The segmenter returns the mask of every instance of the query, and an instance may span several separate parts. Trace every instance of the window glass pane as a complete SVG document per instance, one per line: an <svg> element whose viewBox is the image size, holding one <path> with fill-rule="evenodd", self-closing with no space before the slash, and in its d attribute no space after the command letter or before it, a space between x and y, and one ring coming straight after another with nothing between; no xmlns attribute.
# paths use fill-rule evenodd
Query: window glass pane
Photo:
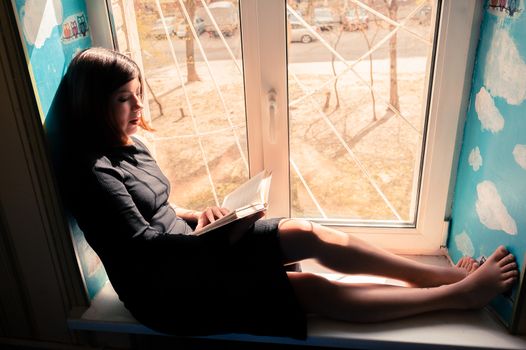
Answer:
<svg viewBox="0 0 526 350"><path fill-rule="evenodd" d="M430 71L435 29L431 19L436 7L436 1L408 0L355 0L288 1L288 73L292 215L300 217L356 220L361 221L414 223L421 163Z"/></svg>
<svg viewBox="0 0 526 350"><path fill-rule="evenodd" d="M149 136L157 159L172 184L171 200L179 206L198 209L208 205L221 204L223 196L248 179L248 169L246 131L239 23L238 1L224 1L213 3L197 0L171 1L135 0L134 7L144 68L147 93L152 125L156 132Z"/></svg>

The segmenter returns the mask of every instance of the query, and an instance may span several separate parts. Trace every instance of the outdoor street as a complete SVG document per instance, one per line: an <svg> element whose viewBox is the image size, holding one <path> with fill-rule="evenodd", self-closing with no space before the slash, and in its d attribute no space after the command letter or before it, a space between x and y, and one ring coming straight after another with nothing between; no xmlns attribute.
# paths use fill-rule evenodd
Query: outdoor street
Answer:
<svg viewBox="0 0 526 350"><path fill-rule="evenodd" d="M368 29L363 32L359 31L343 31L336 49L346 60L355 60L369 50L364 34L369 38L370 44L372 46L386 36L389 32L387 28L379 28L372 22ZM293 42L289 51L289 63L313 62L324 62L331 61L332 54L320 41L316 40L309 43ZM427 56L430 45L402 29L397 32L398 40L398 57L410 57ZM228 60L230 57L220 38L209 37L205 32L199 38L209 61L220 60ZM239 29L232 37L225 38L236 58L240 57ZM186 51L184 39L173 36L172 41L177 57L184 57ZM328 42L334 46L339 32L338 28L333 30L318 33ZM374 59L388 58L388 41L372 54ZM409 27L414 32L426 37L425 31L428 27L415 24ZM149 44L155 49L161 49L167 46L166 39L159 39ZM195 44L195 61L202 61L203 59L197 44Z"/></svg>

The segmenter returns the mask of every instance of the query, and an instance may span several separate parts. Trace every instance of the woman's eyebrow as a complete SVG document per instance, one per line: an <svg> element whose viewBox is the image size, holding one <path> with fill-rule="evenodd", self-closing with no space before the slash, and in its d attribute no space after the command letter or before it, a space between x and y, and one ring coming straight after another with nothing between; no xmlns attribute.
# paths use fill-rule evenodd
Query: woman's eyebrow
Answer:
<svg viewBox="0 0 526 350"><path fill-rule="evenodd" d="M136 93L132 90L134 89L124 88L122 88L120 89L116 91L115 90L115 94L126 93ZM139 88L138 86L137 91L140 91L140 87Z"/></svg>
<svg viewBox="0 0 526 350"><path fill-rule="evenodd" d="M132 93L134 92L130 89L118 89L120 90L115 91L116 94L125 93Z"/></svg>

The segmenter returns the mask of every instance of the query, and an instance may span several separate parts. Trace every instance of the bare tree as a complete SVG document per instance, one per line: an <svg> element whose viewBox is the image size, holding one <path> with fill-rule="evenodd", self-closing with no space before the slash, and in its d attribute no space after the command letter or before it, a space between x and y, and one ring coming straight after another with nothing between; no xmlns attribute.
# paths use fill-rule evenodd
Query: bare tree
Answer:
<svg viewBox="0 0 526 350"><path fill-rule="evenodd" d="M374 33L370 39L369 37L368 32L369 27L368 23L368 19L362 21L359 10L361 11L358 5L354 4L352 11L354 11L355 17L358 22L357 27L362 34L367 46L369 52L378 33L379 26L376 15L375 17L374 15L375 29ZM376 100L373 88L374 84L373 63L373 53L368 55L369 67L370 95L371 93L372 107L373 121L377 121L376 108ZM350 30L352 29L351 24L347 23L348 29Z"/></svg>
<svg viewBox="0 0 526 350"><path fill-rule="evenodd" d="M398 93L397 70L397 35L396 33L389 40L390 71L390 91L389 104L393 107L398 111L400 110L399 97ZM387 6L389 18L395 21L397 20L398 10L398 4L397 0L384 0L385 5ZM395 30L395 26L393 24L389 24L389 30L391 31Z"/></svg>
<svg viewBox="0 0 526 350"><path fill-rule="evenodd" d="M186 22L186 36L185 38L186 42L186 54L187 76L187 81L189 82L200 81L200 78L197 73L195 65L195 59L194 38L190 27L194 24ZM193 21L195 17L196 7L195 0L185 0L184 5L188 13L190 21Z"/></svg>
<svg viewBox="0 0 526 350"><path fill-rule="evenodd" d="M373 121L376 121L378 119L376 113L376 100L373 87L374 87L373 61L373 54L371 53L368 58L369 58L369 73L370 87L370 91L372 102L372 107ZM378 30L376 30L375 35L374 35L372 40L370 40L365 31L362 27L360 30L361 31L363 35L369 50L371 49L371 41L374 41L374 37L375 37Z"/></svg>
<svg viewBox="0 0 526 350"><path fill-rule="evenodd" d="M306 21L310 24L312 24L314 19L314 1L312 0L308 0L307 8L307 12L305 16Z"/></svg>
<svg viewBox="0 0 526 350"><path fill-rule="evenodd" d="M333 112L337 110L340 106L340 101L338 87L338 76L335 67L335 55L336 54L332 53L331 58L331 64L333 75L335 79L333 83L333 89L335 94L336 104L334 108ZM336 39L332 47L336 50L342 35L343 31L342 25L341 27L340 25L339 30ZM330 102L331 91L329 90L326 95L326 101L323 110L326 111L328 110Z"/></svg>

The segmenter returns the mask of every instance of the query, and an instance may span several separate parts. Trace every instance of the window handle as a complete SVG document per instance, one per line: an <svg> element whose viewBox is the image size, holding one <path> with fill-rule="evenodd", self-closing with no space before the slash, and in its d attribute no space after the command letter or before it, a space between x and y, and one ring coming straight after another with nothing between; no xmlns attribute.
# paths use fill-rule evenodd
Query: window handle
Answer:
<svg viewBox="0 0 526 350"><path fill-rule="evenodd" d="M276 120L277 104L276 97L277 95L275 90L271 89L268 93L268 97L269 119L269 142L272 144L276 144Z"/></svg>

